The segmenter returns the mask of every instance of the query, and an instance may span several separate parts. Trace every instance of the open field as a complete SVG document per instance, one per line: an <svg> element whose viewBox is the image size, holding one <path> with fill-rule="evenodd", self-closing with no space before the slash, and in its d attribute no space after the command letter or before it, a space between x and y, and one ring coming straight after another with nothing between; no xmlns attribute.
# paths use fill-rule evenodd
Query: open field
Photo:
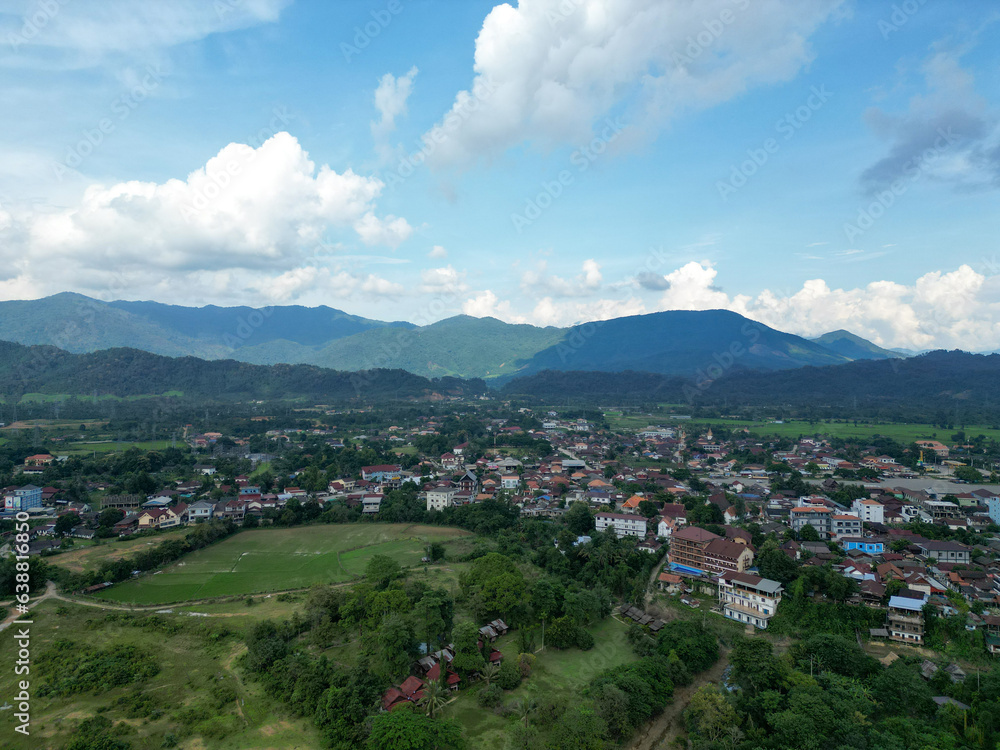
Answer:
<svg viewBox="0 0 1000 750"><path fill-rule="evenodd" d="M404 565L416 565L424 554L427 542L456 540L472 534L459 529L408 524L352 524L303 526L286 529L261 529L244 531L207 548L192 553L161 571L119 584L101 593L100 598L139 604L163 604L221 596L296 589L319 583L341 583L360 577L373 554L386 554Z"/></svg>
<svg viewBox="0 0 1000 750"><path fill-rule="evenodd" d="M161 748L168 733L176 735L179 748L225 750L284 749L321 747L322 742L310 721L294 718L255 683L242 683L232 664L244 646L237 638L223 635L232 623L227 619L159 617L130 619L125 615L49 600L33 610L30 647L33 664L31 675L31 735L27 738L13 731L15 722L12 710L0 712L0 745L7 750L54 750L65 747L80 721L102 711L116 726L112 733L122 732L134 750ZM89 644L104 649L120 645L136 647L157 660L159 672L143 683L54 697L42 695L43 678L33 666L51 650L56 640L68 640L77 645ZM0 632L0 662L12 666L16 659L15 627ZM0 672L0 694L13 700L17 678L12 667ZM218 686L228 684L237 698L217 700ZM132 709L117 702L122 699L132 702ZM177 718L184 711L186 722Z"/></svg>
<svg viewBox="0 0 1000 750"><path fill-rule="evenodd" d="M626 639L626 626L615 618L609 617L590 628L595 640L595 647L588 652L574 648L563 650L548 648L538 652L531 677L523 681L518 688L505 694L505 703L532 693L540 698L547 696L574 696L601 671L638 660ZM506 718L496 715L492 710L479 707L476 697L483 684L479 683L460 691L457 698L447 706L443 715L458 721L466 732L469 750L491 750L502 746L510 725L517 718ZM504 653L505 658L516 658L518 641L516 631L497 640L495 647Z"/></svg>
<svg viewBox="0 0 1000 750"><path fill-rule="evenodd" d="M68 443L52 450L58 454L71 454L106 453L127 450L131 448L137 448L143 450L164 450L172 446L172 440L137 441L133 442L108 440L91 442ZM177 442L179 447L184 447L184 443Z"/></svg>
<svg viewBox="0 0 1000 750"><path fill-rule="evenodd" d="M92 400L92 397L79 394L54 394L33 392L23 394L19 399L18 403L51 403L69 400L74 398L84 401ZM170 390L160 394L141 394L123 397L110 394L104 394L97 396L96 401L131 401L163 397L182 397L184 393L178 390ZM12 403L10 399L5 399L3 403Z"/></svg>
<svg viewBox="0 0 1000 750"><path fill-rule="evenodd" d="M935 439L950 442L951 435L961 429L961 425L956 425L954 429L944 429L937 425L927 424L866 423L849 421L815 422L800 420L785 420L781 423L731 419L699 419L674 422L662 415L638 415L607 412L605 416L612 427L619 430L639 430L649 425L675 424L688 429L709 426L723 426L733 429L747 428L751 434L760 436L771 435L786 437L821 435L840 438L870 438L876 434L907 443L922 439ZM1000 440L1000 427L985 425L967 425L964 429L967 436L972 437L982 435L995 440Z"/></svg>
<svg viewBox="0 0 1000 750"><path fill-rule="evenodd" d="M95 570L106 560L116 560L141 550L171 539L182 539L190 529L178 528L164 531L159 534L137 538L114 539L102 540L100 544L82 544L77 541L77 546L70 551L46 558L47 562L77 573Z"/></svg>

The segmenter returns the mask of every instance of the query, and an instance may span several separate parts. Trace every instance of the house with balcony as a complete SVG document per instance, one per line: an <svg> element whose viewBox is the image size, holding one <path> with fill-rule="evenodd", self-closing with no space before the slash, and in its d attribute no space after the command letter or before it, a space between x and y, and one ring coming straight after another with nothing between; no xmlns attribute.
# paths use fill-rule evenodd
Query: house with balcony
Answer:
<svg viewBox="0 0 1000 750"><path fill-rule="evenodd" d="M779 582L745 573L728 571L720 575L718 597L724 616L735 621L750 624L759 629L766 629L769 621L775 615L784 589Z"/></svg>
<svg viewBox="0 0 1000 750"><path fill-rule="evenodd" d="M898 595L890 597L887 612L887 623L886 628L890 639L898 642L919 645L923 643L924 628L923 607L927 600L926 594L908 589L902 589Z"/></svg>
<svg viewBox="0 0 1000 750"><path fill-rule="evenodd" d="M613 528L619 538L627 536L635 536L641 538L646 537L647 522L646 518L638 515L611 513L598 513L595 518L595 524L598 532L602 532L609 528Z"/></svg>

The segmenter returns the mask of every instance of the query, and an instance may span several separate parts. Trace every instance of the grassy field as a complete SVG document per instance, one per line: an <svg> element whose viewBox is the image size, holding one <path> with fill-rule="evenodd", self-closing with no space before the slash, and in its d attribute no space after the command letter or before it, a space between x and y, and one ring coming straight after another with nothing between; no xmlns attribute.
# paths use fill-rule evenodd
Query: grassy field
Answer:
<svg viewBox="0 0 1000 750"><path fill-rule="evenodd" d="M754 435L788 437L822 435L831 437L864 439L879 435L907 443L922 439L937 439L947 443L952 441L950 436L962 428L958 425L953 429L945 429L933 424L868 423L848 421L820 422L810 422L802 420L785 420L780 424L771 422L730 419L702 419L673 422L664 415L641 415L606 412L605 416L613 429L628 431L639 430L649 425L675 424L689 430L711 426L724 426L731 429L747 428ZM964 428L967 436L974 437L982 434L991 439L1000 440L1000 427L985 425L969 425Z"/></svg>
<svg viewBox="0 0 1000 750"><path fill-rule="evenodd" d="M190 529L177 528L146 537L102 540L100 544L85 545L79 543L70 551L46 558L47 562L77 573L95 570L106 560L116 560L138 551L170 539L182 539Z"/></svg>
<svg viewBox="0 0 1000 750"><path fill-rule="evenodd" d="M54 449L54 453L74 455L76 454L105 453L127 450L134 447L143 450L164 450L171 447L172 442L168 440L138 441L132 442L107 440L109 441L69 443ZM178 443L178 447L184 447L183 443Z"/></svg>
<svg viewBox="0 0 1000 750"><path fill-rule="evenodd" d="M610 617L590 628L595 640L595 647L588 652L574 648L563 650L548 648L537 653L532 675L516 689L504 695L505 703L531 693L539 697L558 695L571 698L601 671L638 660L626 639L626 625ZM447 706L443 714L458 721L465 729L469 750L491 750L502 746L510 725L518 719L498 716L492 710L479 707L476 697L483 684L479 683L460 691L457 698ZM508 658L516 658L518 650L516 632L497 640L496 647Z"/></svg>
<svg viewBox="0 0 1000 750"><path fill-rule="evenodd" d="M212 546L192 553L161 571L119 584L101 593L102 598L140 604L162 604L222 596L284 590L305 587L318 583L336 583L349 581L362 575L368 561L376 554L387 554L403 565L416 565L425 553L425 545L430 541L452 541L472 535L459 529L407 524L352 524L307 526L284 529L264 529L244 531Z"/></svg>
<svg viewBox="0 0 1000 750"><path fill-rule="evenodd" d="M78 644L90 643L101 648L129 644L155 656L161 671L145 683L59 697L43 697L41 676L31 671L31 734L28 738L14 732L14 710L0 712L0 746L7 750L54 750L65 747L80 721L102 710L134 750L150 750L163 747L166 733L174 733L181 742L177 747L189 750L251 750L322 747L322 742L310 721L294 718L257 685L243 683L233 669L233 661L243 647L238 638L221 636L230 626L230 620L195 618L155 618L166 627L140 627L89 607L49 601L34 609L30 644L32 660L43 656L56 640L67 639ZM13 666L16 658L15 627L0 633L0 663ZM12 668L0 670L0 694L13 701L16 677ZM121 699L131 699L148 695L152 711L134 712L117 703ZM212 691L225 682L234 687L237 699L217 704ZM189 716L186 726L177 716L186 709Z"/></svg>

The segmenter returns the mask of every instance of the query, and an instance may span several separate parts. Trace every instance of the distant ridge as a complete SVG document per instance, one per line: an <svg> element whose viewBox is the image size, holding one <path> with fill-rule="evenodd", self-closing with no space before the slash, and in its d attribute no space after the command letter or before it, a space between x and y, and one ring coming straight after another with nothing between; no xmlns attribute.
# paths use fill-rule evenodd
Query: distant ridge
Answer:
<svg viewBox="0 0 1000 750"><path fill-rule="evenodd" d="M908 356L900 351L884 349L861 337L841 329L821 335L811 340L851 360L892 359Z"/></svg>
<svg viewBox="0 0 1000 750"><path fill-rule="evenodd" d="M125 347L170 357L193 356L209 360L230 359L253 364L308 364L343 371L367 369L400 369L425 377L481 378L501 382L546 370L637 371L695 378L743 370L773 371L900 356L845 331L835 331L813 341L780 331L726 310L670 311L623 317L564 328L535 326L461 315L418 327L406 322L385 322L356 316L332 307L275 306L262 308L210 306L195 308L144 301L100 301L69 292L37 300L0 302L0 339L28 345L49 345L80 354Z"/></svg>

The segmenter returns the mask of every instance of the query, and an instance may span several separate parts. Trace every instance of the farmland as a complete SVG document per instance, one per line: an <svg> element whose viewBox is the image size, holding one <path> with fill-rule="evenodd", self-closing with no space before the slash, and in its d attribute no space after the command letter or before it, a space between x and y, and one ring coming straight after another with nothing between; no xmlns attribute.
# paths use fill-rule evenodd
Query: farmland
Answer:
<svg viewBox="0 0 1000 750"><path fill-rule="evenodd" d="M678 421L661 414L644 414L640 415L608 411L605 415L610 425L615 429L628 430L639 430L650 425L665 424L676 424L689 431L707 427L725 427L733 430L746 429L753 435L764 436L793 437L818 435L846 439L864 439L879 435L905 443L923 439L949 440L952 434L962 428L969 437L981 435L1000 441L1000 427L985 425L957 425L949 430L936 425L923 423L872 423L848 421L824 421L786 420L778 422L767 420L758 421L723 418L702 418Z"/></svg>
<svg viewBox="0 0 1000 750"><path fill-rule="evenodd" d="M70 550L48 558L48 562L76 573L88 572L98 569L103 562L122 558L159 543L173 539L182 539L191 529L179 528L165 531L154 535L103 541L99 544L84 545L80 544Z"/></svg>
<svg viewBox="0 0 1000 750"><path fill-rule="evenodd" d="M261 529L244 531L219 543L192 553L162 570L112 587L101 594L101 598L139 604L163 604L215 597L302 588L318 583L343 583L360 577L372 556L383 553L404 565L416 565L425 554L426 544L432 541L450 542L452 546L471 536L468 532L450 528L404 524L353 524L349 525L320 525L281 529Z"/></svg>
<svg viewBox="0 0 1000 750"><path fill-rule="evenodd" d="M31 630L32 670L31 737L14 733L14 711L0 712L0 746L10 750L47 750L65 747L80 721L101 711L116 726L108 733L127 741L134 750L175 746L226 749L320 747L321 741L311 722L294 717L258 684L243 682L233 663L243 648L241 638L231 633L236 623L231 619L208 619L105 613L93 608L48 600L34 610ZM52 674L44 676L35 667L50 659L58 643L71 643L64 660L74 663L83 649L134 648L156 662L160 671L146 680L116 687L80 690L60 695L46 695L43 686L55 680ZM0 633L0 661L12 665L16 658L15 627ZM9 697L16 695L16 677L12 668L0 673L0 693Z"/></svg>

